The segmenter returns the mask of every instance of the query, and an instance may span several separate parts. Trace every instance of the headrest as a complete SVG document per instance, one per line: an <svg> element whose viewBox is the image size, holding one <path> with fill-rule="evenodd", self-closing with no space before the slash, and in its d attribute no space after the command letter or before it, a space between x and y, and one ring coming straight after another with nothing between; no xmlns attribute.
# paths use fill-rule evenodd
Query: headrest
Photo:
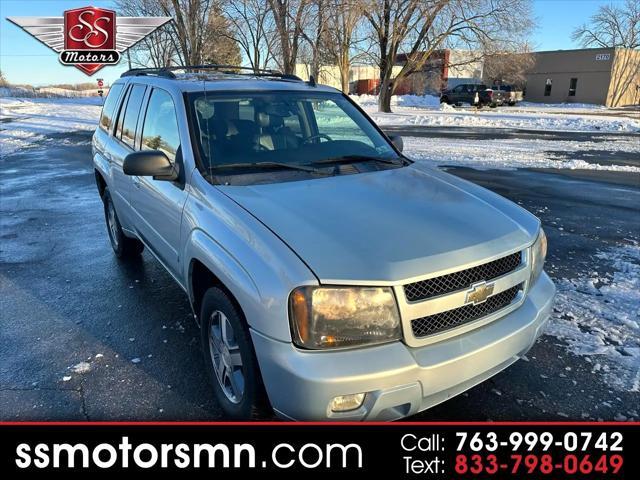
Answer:
<svg viewBox="0 0 640 480"><path fill-rule="evenodd" d="M271 115L267 113L263 112L256 112L256 121L261 128L270 127L279 127L283 125L284 121L281 116Z"/></svg>
<svg viewBox="0 0 640 480"><path fill-rule="evenodd" d="M214 108L212 104L201 98L198 98L195 102L196 109L202 118L206 120L210 119L214 114Z"/></svg>

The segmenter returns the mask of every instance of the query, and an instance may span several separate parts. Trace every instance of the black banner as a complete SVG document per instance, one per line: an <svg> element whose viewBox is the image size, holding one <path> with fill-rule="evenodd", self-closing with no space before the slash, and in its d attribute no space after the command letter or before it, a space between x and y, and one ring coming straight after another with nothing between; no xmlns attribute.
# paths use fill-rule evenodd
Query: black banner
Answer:
<svg viewBox="0 0 640 480"><path fill-rule="evenodd" d="M393 478L415 478L450 479L454 478L593 479L638 479L640 474L637 446L640 441L639 423L435 423L349 424L272 423L7 423L0 425L0 451L3 474L49 474L52 470L63 471L68 475L110 476L123 471L140 473L166 471L223 477L232 475L261 474L276 475L280 478L326 476L350 478L389 475Z"/></svg>

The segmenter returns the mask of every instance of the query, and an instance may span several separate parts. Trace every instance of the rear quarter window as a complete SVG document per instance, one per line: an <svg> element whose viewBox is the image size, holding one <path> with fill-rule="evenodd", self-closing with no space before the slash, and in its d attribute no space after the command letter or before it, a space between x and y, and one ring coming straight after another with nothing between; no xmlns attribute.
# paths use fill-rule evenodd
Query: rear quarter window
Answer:
<svg viewBox="0 0 640 480"><path fill-rule="evenodd" d="M115 115L115 113L119 98L123 88L123 84L116 84L111 86L103 107L99 124L100 128L108 132L113 124Z"/></svg>
<svg viewBox="0 0 640 480"><path fill-rule="evenodd" d="M121 140L132 148L134 148L135 137L137 122L145 92L146 87L143 85L134 85L131 89L124 112L122 124L118 123L118 130L121 126L121 132L117 132Z"/></svg>

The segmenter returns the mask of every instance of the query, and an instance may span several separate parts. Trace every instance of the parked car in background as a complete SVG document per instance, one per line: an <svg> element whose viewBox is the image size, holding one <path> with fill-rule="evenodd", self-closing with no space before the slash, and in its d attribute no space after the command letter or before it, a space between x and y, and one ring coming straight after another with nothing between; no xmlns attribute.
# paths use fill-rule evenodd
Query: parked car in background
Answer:
<svg viewBox="0 0 640 480"><path fill-rule="evenodd" d="M495 107L503 104L504 92L492 89L483 84L460 84L450 89L447 89L442 92L440 102L444 103L456 105L467 103L473 106L481 107L486 106Z"/></svg>
<svg viewBox="0 0 640 480"><path fill-rule="evenodd" d="M511 85L501 85L493 88L500 91L503 97L503 102L511 106L523 100L523 91L515 86Z"/></svg>

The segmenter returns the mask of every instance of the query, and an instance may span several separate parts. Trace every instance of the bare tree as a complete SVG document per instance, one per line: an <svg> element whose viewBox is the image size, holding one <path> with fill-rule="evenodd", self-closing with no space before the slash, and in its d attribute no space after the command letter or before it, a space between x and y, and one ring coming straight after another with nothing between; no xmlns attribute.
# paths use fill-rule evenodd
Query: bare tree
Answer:
<svg viewBox="0 0 640 480"><path fill-rule="evenodd" d="M177 58L176 43L174 37L173 27L169 25L165 25L144 38L137 44L132 47L128 52L130 56L132 64L138 67L153 67L158 68L168 66L176 62ZM158 16L165 15L158 0L116 0L116 5L120 15L129 16Z"/></svg>
<svg viewBox="0 0 640 480"><path fill-rule="evenodd" d="M640 2L636 0L626 0L623 4L613 4L600 6L597 11L590 19L589 23L581 25L573 31L572 39L585 47L603 47L636 49L640 47Z"/></svg>
<svg viewBox="0 0 640 480"><path fill-rule="evenodd" d="M483 77L487 83L492 84L500 83L514 85L522 89L525 85L526 81L526 75L535 63L535 56L526 46L519 52L498 52L487 55L484 59L483 73Z"/></svg>
<svg viewBox="0 0 640 480"><path fill-rule="evenodd" d="M364 3L360 0L329 0L327 6L328 13L324 48L330 61L337 66L340 73L341 88L344 93L348 93L350 73L352 63L359 54L356 47L363 39L357 37L358 26L362 23Z"/></svg>
<svg viewBox="0 0 640 480"><path fill-rule="evenodd" d="M302 30L302 35L307 44L309 51L310 74L319 79L320 70L321 66L327 59L324 49L327 44L327 7L330 0L311 0Z"/></svg>
<svg viewBox="0 0 640 480"><path fill-rule="evenodd" d="M240 61L240 53L234 41L229 39L228 31L231 24L222 15L221 5L223 0L115 0L121 14L136 16L171 16L175 20L143 40L132 51L131 62L139 66L149 66L160 67L175 64L199 64L209 61L220 61L225 63L229 61Z"/></svg>
<svg viewBox="0 0 640 480"><path fill-rule="evenodd" d="M209 12L207 30L204 40L203 51L202 55L205 63L210 63L226 65L240 65L242 61L241 51L238 43L232 35L232 22L228 17L223 14L222 6L218 3L214 3Z"/></svg>
<svg viewBox="0 0 640 480"><path fill-rule="evenodd" d="M158 3L164 15L171 16L174 18L173 24L175 31L175 40L177 52L182 64L199 64L203 63L204 57L205 40L209 34L209 23L208 16L214 0L156 0Z"/></svg>
<svg viewBox="0 0 640 480"><path fill-rule="evenodd" d="M282 71L287 74L294 74L301 42L304 39L303 34L307 20L306 16L310 9L311 4L311 0L268 0L273 16L277 38L277 50L274 56L276 62Z"/></svg>
<svg viewBox="0 0 640 480"><path fill-rule="evenodd" d="M224 12L230 23L230 35L238 44L254 70L265 69L273 60L273 48L275 40L273 20L269 4L264 0L228 0L224 6Z"/></svg>
<svg viewBox="0 0 640 480"><path fill-rule="evenodd" d="M365 7L364 13L371 26L378 49L377 61L380 72L380 85L379 110L385 112L390 112L391 97L400 81L409 75L423 68L436 49L462 45L466 48L485 52L499 46L503 50L531 28L530 2L526 0L370 0ZM397 72L392 71L399 52L404 52L406 60Z"/></svg>

